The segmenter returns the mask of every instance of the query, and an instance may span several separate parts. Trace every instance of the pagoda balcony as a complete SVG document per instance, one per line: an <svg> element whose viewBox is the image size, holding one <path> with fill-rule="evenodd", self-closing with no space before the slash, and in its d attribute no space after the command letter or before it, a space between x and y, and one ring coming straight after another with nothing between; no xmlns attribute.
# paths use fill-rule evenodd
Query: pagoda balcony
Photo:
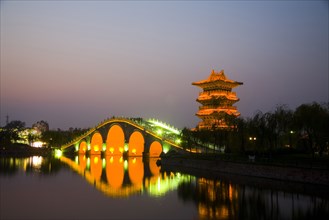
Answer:
<svg viewBox="0 0 329 220"><path fill-rule="evenodd" d="M195 101L197 101L203 105L204 106L231 106L236 103L239 99L234 100L224 99L211 99L205 100L207 99L202 100L198 99Z"/></svg>
<svg viewBox="0 0 329 220"><path fill-rule="evenodd" d="M223 90L213 90L209 91L204 91L199 93L199 96L203 96L218 95L223 95L232 97L236 97L236 92L234 92Z"/></svg>
<svg viewBox="0 0 329 220"><path fill-rule="evenodd" d="M199 106L199 110L215 109L224 109L233 110L237 110L237 107L235 106L225 106L211 105L207 105L205 106Z"/></svg>

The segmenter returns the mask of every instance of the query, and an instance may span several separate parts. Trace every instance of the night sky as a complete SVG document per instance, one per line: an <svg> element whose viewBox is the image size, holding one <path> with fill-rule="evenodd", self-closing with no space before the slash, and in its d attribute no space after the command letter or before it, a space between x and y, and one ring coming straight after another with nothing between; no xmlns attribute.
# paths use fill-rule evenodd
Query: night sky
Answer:
<svg viewBox="0 0 329 220"><path fill-rule="evenodd" d="M195 115L200 104L195 101L201 90L190 83L208 78L213 68L217 71L224 69L227 78L245 83L234 90L241 100L235 104L243 117L251 117L258 110L265 112L274 110L277 105L286 104L291 110L304 103L319 102L328 102L328 50L328 1L191 1L171 1L167 2L133 1L1 1L1 116L1 126L5 125L7 113L10 120L20 120L26 122L26 126L30 126L37 121L44 120L48 122L51 128L92 127L108 117L117 116L156 118L167 122L179 128L196 126L199 120Z"/></svg>

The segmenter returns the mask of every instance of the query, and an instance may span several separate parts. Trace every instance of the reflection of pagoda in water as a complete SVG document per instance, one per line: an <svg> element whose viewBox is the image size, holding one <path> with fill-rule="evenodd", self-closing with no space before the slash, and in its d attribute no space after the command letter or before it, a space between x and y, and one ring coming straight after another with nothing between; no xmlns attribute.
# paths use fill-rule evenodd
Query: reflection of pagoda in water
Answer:
<svg viewBox="0 0 329 220"><path fill-rule="evenodd" d="M239 82L228 79L226 77L223 70L217 73L213 69L211 75L206 79L191 84L199 87L203 89L196 101L197 101L203 105L199 107L199 110L196 115L202 120L197 127L199 129L205 129L224 128L228 127L228 126L225 120L227 116L231 116L236 117L240 115L236 107L232 105L240 99L237 97L235 92L232 92L232 88L236 87L243 84L242 82Z"/></svg>

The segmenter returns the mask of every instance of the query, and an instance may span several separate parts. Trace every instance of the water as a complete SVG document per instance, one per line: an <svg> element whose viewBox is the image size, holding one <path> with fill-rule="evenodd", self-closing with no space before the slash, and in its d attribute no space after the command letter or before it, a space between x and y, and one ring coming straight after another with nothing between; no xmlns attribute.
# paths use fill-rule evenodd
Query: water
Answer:
<svg viewBox="0 0 329 220"><path fill-rule="evenodd" d="M264 183L273 183L273 181L241 177L219 176L198 177L180 172L163 171L156 164L156 158L145 161L141 158L135 158L109 157L103 158L99 156L87 157L83 156L72 158L61 157L61 159L34 156L27 158L0 158L0 182L1 186L0 203L0 219L142 219L322 219L327 219L329 215L329 199L327 194L313 193L318 191L316 186L309 186L298 190L298 185L289 190L279 187L280 184L261 184ZM306 192L302 189L312 189Z"/></svg>

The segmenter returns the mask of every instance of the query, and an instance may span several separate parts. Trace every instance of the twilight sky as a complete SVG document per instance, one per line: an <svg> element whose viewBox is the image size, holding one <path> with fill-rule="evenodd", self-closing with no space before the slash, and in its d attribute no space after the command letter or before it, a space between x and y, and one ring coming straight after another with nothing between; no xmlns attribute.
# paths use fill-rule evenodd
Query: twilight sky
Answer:
<svg viewBox="0 0 329 220"><path fill-rule="evenodd" d="M195 100L201 90L190 83L207 78L213 68L217 71L224 69L226 76L231 79L245 83L234 90L241 100L235 104L243 117L250 117L258 110L265 112L274 110L276 105L287 104L292 110L304 103L319 102L328 102L328 61L329 57L328 34L328 1L194 1L190 2L180 1L159 2L135 1L1 1L1 55L0 122L3 127L8 113L10 120L22 120L28 127L37 121L44 120L48 122L51 128L92 127L107 117L116 116L155 118L165 121L179 128L196 126L199 120L195 115L199 105Z"/></svg>

